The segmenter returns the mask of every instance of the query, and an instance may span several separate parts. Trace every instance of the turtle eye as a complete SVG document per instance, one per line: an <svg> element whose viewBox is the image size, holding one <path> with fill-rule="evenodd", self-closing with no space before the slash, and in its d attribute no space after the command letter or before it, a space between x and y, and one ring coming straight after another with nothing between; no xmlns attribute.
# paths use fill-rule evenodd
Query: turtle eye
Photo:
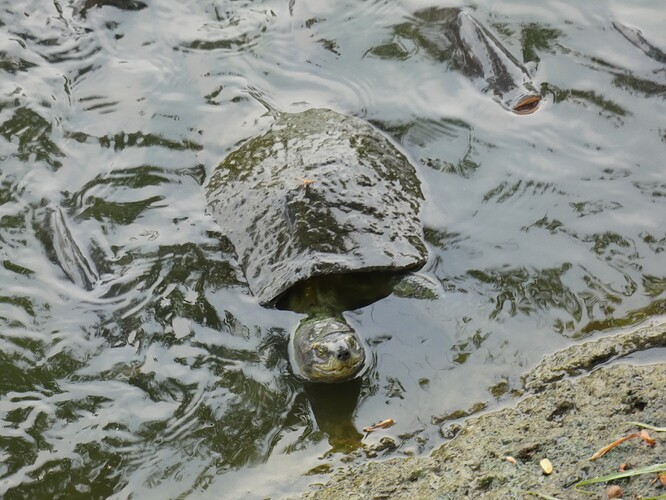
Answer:
<svg viewBox="0 0 666 500"><path fill-rule="evenodd" d="M353 349L358 349L359 347L358 342L353 338L349 338L348 343L349 347Z"/></svg>
<svg viewBox="0 0 666 500"><path fill-rule="evenodd" d="M328 350L325 346L321 345L317 345L315 348L315 350L316 354L320 357L323 357L327 355L328 351Z"/></svg>

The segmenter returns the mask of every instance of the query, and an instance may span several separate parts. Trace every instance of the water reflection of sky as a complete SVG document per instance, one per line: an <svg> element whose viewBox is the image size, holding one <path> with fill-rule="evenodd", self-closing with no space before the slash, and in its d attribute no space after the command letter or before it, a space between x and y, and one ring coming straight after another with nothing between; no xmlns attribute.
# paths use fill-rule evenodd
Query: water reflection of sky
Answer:
<svg viewBox="0 0 666 500"><path fill-rule="evenodd" d="M516 117L483 91L483 82L454 69L427 41L439 28L415 14L432 6L425 2L380 3L298 2L249 2L122 4L130 9L92 6L80 15L82 5L23 1L5 7L0 17L0 414L0 489L6 498L47 495L166 497L216 495L221 491L277 496L321 477L301 474L323 464L338 465L344 456L339 438L355 434L343 417L326 420L328 409L316 416L302 384L289 373L285 341L301 316L262 308L249 296L230 245L206 213L202 185L228 150L265 129L272 121L249 88L286 112L321 106L366 118L398 140L419 169L427 199L423 214L431 256L425 272L442 284L441 296L432 302L393 296L347 316L370 342L376 362L362 384L352 422L356 429L391 416L398 425L364 439L369 446L390 435L399 446L392 454L426 451L441 441L438 421L509 398L522 373L555 348L664 312L665 181L664 172L664 37L660 3L607 3L587 7L559 2L478 4L469 9L527 69L544 100L539 112ZM71 282L55 262L49 223L55 206L61 207L73 236L100 270L101 280L90 292Z"/></svg>

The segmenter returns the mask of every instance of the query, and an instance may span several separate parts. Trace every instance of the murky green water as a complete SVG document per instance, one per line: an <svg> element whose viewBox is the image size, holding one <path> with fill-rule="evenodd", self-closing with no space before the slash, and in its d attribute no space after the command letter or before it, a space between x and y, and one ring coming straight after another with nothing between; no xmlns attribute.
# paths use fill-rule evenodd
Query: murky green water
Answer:
<svg viewBox="0 0 666 500"><path fill-rule="evenodd" d="M118 6L28 0L2 3L0 14L0 494L7 498L191 498L281 497L327 476L302 474L364 457L346 453L360 444L362 426L391 417L397 425L362 440L370 445L389 435L399 444L388 456L425 452L442 441L439 428L446 417L506 400L523 372L558 347L666 312L666 66L662 2L523 2L479 3L469 9L527 69L544 102L534 115L515 116L482 91L483 83L455 67L437 44L439 27L414 14L433 6L427 2L241 1L117 1ZM287 112L322 106L365 118L392 135L413 158L427 193L423 219L431 258L424 272L442 284L442 294L431 302L392 295L346 317L369 340L376 360L360 384L324 391L305 386L290 373L286 339L302 315L261 308L250 294L223 230L205 213L203 184L227 152L272 122L252 92ZM52 220L58 212L100 277L93 286L62 271Z"/></svg>

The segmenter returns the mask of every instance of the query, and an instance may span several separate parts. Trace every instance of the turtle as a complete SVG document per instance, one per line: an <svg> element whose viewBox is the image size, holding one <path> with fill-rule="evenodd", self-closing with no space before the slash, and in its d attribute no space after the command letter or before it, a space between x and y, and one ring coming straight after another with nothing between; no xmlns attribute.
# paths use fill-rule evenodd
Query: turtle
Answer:
<svg viewBox="0 0 666 500"><path fill-rule="evenodd" d="M416 169L407 156L393 140L367 121L328 109L312 108L295 113L275 112L275 119L264 133L247 141L227 155L212 173L205 188L208 210L233 246L250 291L262 306L294 311L305 315L289 338L289 354L293 372L307 381L328 383L343 382L360 376L368 364L368 348L365 341L345 320L343 313L372 303L390 294L398 279L423 267L429 258L420 215L424 197Z"/></svg>
<svg viewBox="0 0 666 500"><path fill-rule="evenodd" d="M442 62L446 61L449 68L460 72L480 87L483 93L490 95L504 107L519 115L531 114L539 108L541 98L532 81L528 70L504 45L490 29L469 13L466 9L443 7L434 7L415 12L414 17L421 26L419 32L419 41L431 57Z"/></svg>
<svg viewBox="0 0 666 500"><path fill-rule="evenodd" d="M528 68L516 58L493 32L465 9L454 7L444 7L436 6L417 11L405 22L393 26L390 40L369 50L370 54L380 58L403 60L411 55L403 48L412 45L417 47L435 61L446 64L448 69L459 72L469 79L484 93L491 96L505 108L519 115L528 115L540 108L542 97L531 78ZM525 48L523 52L529 52L530 48Z"/></svg>

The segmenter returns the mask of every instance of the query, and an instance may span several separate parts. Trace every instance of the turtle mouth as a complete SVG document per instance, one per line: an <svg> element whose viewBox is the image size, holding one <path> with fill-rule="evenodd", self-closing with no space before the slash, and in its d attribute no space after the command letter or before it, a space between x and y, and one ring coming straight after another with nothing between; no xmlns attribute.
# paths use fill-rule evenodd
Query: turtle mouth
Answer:
<svg viewBox="0 0 666 500"><path fill-rule="evenodd" d="M343 382L351 379L361 372L364 365L364 357L356 362L351 363L346 366L312 366L308 378L311 382L323 382L332 383Z"/></svg>
<svg viewBox="0 0 666 500"><path fill-rule="evenodd" d="M524 95L517 99L511 108L514 113L520 115L525 115L534 113L539 107L541 102L541 97L535 94L527 94L529 95Z"/></svg>

